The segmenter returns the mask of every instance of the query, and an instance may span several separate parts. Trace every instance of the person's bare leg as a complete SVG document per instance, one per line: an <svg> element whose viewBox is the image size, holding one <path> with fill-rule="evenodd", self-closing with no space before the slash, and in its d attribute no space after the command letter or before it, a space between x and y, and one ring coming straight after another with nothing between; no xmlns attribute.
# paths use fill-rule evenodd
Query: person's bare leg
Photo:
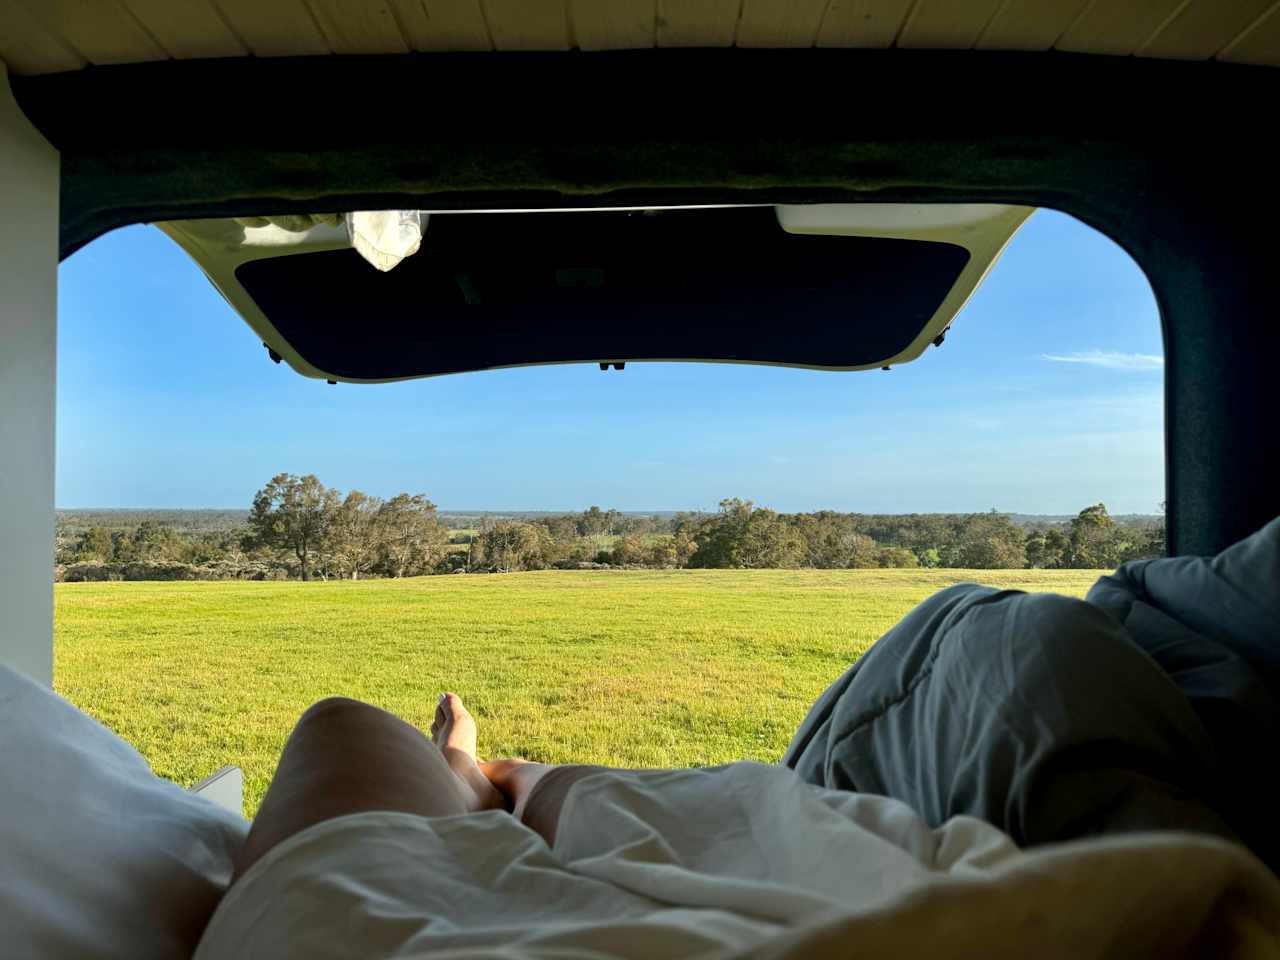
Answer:
<svg viewBox="0 0 1280 960"><path fill-rule="evenodd" d="M479 802L489 807L505 807L518 819L553 845L563 803L571 787L579 780L609 768L586 765L551 765L516 759L478 761L475 720L456 694L446 693L440 699L431 728L432 738L458 779L469 785Z"/></svg>
<svg viewBox="0 0 1280 960"><path fill-rule="evenodd" d="M352 699L330 697L305 711L286 743L277 770L237 860L233 882L270 849L313 824L349 814L374 811L402 812L434 817L460 814L504 806L501 796L486 780L482 787L473 776L467 776L461 757L469 750L474 768L474 720L469 731L455 721L442 736L443 746L429 741L420 731L384 710ZM446 761L445 749L455 759ZM465 770L461 777L454 767Z"/></svg>
<svg viewBox="0 0 1280 960"><path fill-rule="evenodd" d="M477 758L477 730L473 717L456 694L449 692L441 696L430 728L433 741L457 778L469 787L481 809L503 808L507 806L505 797L490 781L480 769Z"/></svg>

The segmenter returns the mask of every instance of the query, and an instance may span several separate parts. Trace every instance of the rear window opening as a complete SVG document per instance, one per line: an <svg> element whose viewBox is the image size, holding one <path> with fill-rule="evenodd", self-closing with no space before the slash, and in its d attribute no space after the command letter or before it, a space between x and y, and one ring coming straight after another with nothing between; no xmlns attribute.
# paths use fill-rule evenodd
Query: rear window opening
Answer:
<svg viewBox="0 0 1280 960"><path fill-rule="evenodd" d="M61 266L58 440L59 579L57 591L56 689L141 748L158 773L191 785L228 762L246 770L246 812L256 809L290 725L310 702L335 692L366 698L428 728L438 690L457 690L482 719L481 751L560 762L669 766L778 758L814 697L920 599L958 580L1081 595L1107 565L1162 550L1162 364L1158 310L1143 274L1112 242L1068 216L1042 210L1029 217L984 279L947 308L939 292L973 264L946 242L786 233L773 208L605 214L599 251L567 229L598 214L431 215L419 252L382 274L340 246L288 256L242 256L242 227L224 263L280 329L247 326L181 247L154 227L129 227L97 240ZM352 538L364 523L385 525L363 556L335 539L308 546L306 585L295 548L251 536L254 498L278 476L313 477ZM703 344L714 358L768 363L645 362L632 345L542 357L582 361L421 378L435 352L410 347L422 331L453 352L442 368L538 360L527 349L638 335L646 295L659 332ZM459 283L491 238L495 264L516 263L523 248L538 267L468 294ZM644 271L620 257L619 327L583 318L613 315L612 256L651 228L664 242L636 246L642 265L672 279L645 294ZM392 318L363 309L340 281L360 266L360 280L395 293ZM830 296L838 302L813 355L780 353L812 344L803 320ZM429 312L495 308L473 338L456 318L436 329ZM758 249L812 242L836 253L765 258ZM713 215L741 226L712 242L695 224ZM908 362L878 362L910 336L927 338ZM695 308L720 293L749 323ZM431 245L457 236L464 271ZM395 383L323 382L349 373L352 380L413 376ZM849 309L852 296L886 310Z"/></svg>

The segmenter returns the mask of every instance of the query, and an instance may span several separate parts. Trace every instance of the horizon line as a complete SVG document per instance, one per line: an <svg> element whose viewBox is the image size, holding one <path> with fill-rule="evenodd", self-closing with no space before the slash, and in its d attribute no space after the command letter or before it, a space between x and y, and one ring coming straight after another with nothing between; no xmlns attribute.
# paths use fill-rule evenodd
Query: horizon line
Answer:
<svg viewBox="0 0 1280 960"><path fill-rule="evenodd" d="M928 510L924 509L883 511L838 509L830 507L817 507L804 510L779 510L764 504L753 504L780 513L812 513L823 512L889 516L931 515L984 514L994 512L1002 515L1044 517L1076 516L1080 511L1032 511L991 508L966 510ZM79 506L75 507L55 506L55 511L72 512L109 511L130 512L176 512L187 511L250 512L250 506L198 506L194 507L152 506ZM527 508L447 508L437 505L437 514L547 514L566 515L582 513L591 508L567 509ZM686 513L713 514L717 509L678 508L674 509L617 509L618 513L644 515ZM1159 512L1121 511L1111 515L1126 516L1160 517L1165 515ZM603 510L616 509L594 504Z"/></svg>

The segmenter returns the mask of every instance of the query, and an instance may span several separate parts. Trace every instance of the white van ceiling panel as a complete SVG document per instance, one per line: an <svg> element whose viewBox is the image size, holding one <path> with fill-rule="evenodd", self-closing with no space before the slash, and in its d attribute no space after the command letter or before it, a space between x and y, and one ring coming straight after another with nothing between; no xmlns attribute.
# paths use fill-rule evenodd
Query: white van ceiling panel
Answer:
<svg viewBox="0 0 1280 960"><path fill-rule="evenodd" d="M1137 0L1125 3L1093 3L1083 0L869 0L837 4L823 0L608 0L578 3L556 0L413 0L106 0L0 0L0 59L16 74L56 73L102 64L213 57L404 53L411 51L615 50L657 47L813 47L964 49L1039 51L1053 49L1079 53L1219 60L1280 66L1280 0Z"/></svg>

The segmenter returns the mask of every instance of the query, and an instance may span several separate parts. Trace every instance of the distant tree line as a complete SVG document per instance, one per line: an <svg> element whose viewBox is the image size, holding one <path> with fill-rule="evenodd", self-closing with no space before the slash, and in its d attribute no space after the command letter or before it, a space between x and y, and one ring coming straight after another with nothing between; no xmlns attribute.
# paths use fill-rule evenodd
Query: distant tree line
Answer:
<svg viewBox="0 0 1280 960"><path fill-rule="evenodd" d="M723 501L715 514L677 514L664 522L592 509L581 514L497 522L478 530L469 543L471 569L514 570L593 565L753 569L792 568L944 567L977 569L1054 568L1109 568L1129 560L1161 556L1165 549L1164 522L1151 518L1122 522L1110 516L1103 504L1092 505L1064 524L1019 525L1001 513L874 515L830 512L783 514L736 498Z"/></svg>
<svg viewBox="0 0 1280 960"><path fill-rule="evenodd" d="M282 472L256 493L246 520L230 528L209 532L186 533L150 520L143 520L131 530L109 530L103 525L89 526L70 538L60 529L57 556L62 580L145 579L250 579L400 577L439 572L448 544L448 533L437 518L437 507L425 495L402 493L385 500L354 490L344 496L312 475L298 476Z"/></svg>
<svg viewBox="0 0 1280 960"><path fill-rule="evenodd" d="M385 500L354 489L344 495L315 478L281 473L255 494L248 518L218 529L208 520L188 531L145 517L129 528L59 523L56 576L66 580L151 579L352 579L460 572L506 572L543 569L648 568L796 568L941 567L979 569L1046 568L1110 568L1126 561L1164 554L1164 523L1157 518L1117 519L1100 503L1086 508L1071 520L1018 523L1002 513L876 515L825 511L785 514L736 498L723 500L716 513L679 513L662 517L591 508L580 513L511 517L477 516L472 527L447 527L426 495L402 493Z"/></svg>

